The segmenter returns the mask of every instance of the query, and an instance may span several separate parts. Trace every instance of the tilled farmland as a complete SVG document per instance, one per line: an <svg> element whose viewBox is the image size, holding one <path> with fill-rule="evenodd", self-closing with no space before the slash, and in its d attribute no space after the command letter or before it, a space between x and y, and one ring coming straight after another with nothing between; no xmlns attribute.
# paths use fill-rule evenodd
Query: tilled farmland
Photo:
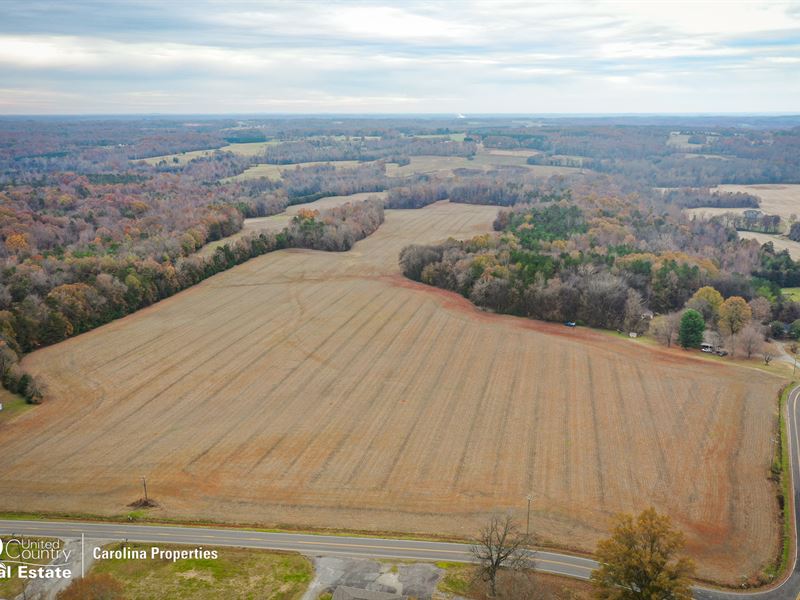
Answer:
<svg viewBox="0 0 800 600"><path fill-rule="evenodd" d="M443 203L412 211L388 211L384 226L349 252L280 251L250 261L131 316L28 356L23 365L46 381L53 399L0 427L0 509L124 515L139 495L143 475L163 517L288 526L472 536L492 511L514 510L524 522L527 493L534 492L531 526L544 542L588 552L607 531L611 514L652 506L671 515L684 531L704 577L733 583L776 557L780 548L776 486L767 478L775 446L777 379L761 372L694 358L679 350L662 350L602 333L480 312L460 296L410 282L400 275L396 260L403 245L488 232L497 208Z"/></svg>

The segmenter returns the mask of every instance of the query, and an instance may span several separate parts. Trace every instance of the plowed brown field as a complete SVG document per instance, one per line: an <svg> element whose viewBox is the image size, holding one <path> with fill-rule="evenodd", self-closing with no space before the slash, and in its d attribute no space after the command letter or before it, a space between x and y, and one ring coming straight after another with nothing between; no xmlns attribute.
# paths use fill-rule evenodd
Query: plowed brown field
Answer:
<svg viewBox="0 0 800 600"><path fill-rule="evenodd" d="M664 351L600 333L479 312L458 296L407 281L398 273L397 256L404 244L488 231L496 208L439 203L417 211L388 211L384 226L349 252L283 251L257 258L132 316L28 356L24 366L47 380L54 399L0 427L0 509L120 514L139 494L143 474L163 516L268 524L472 535L491 511L513 509L524 521L526 493L535 491L532 528L552 543L588 551L606 533L610 514L653 506L670 514L686 532L702 575L732 582L776 557L779 540L775 488L767 478L772 454L778 379L758 371L694 359L679 350Z"/></svg>

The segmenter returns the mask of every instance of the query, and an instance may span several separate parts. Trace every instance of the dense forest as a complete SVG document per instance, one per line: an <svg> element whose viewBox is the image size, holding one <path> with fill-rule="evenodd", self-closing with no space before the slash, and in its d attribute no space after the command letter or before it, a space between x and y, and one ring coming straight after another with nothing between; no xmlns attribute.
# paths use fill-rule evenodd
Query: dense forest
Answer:
<svg viewBox="0 0 800 600"><path fill-rule="evenodd" d="M712 186L723 183L800 182L800 127L779 130L747 129L723 127L714 129L696 128L676 131L670 126L633 126L610 125L589 127L542 127L533 132L529 130L488 130L481 136L477 131L471 134L488 146L506 149L531 149L530 164L576 166L600 172L619 174L652 186L670 187L679 186Z"/></svg>
<svg viewBox="0 0 800 600"><path fill-rule="evenodd" d="M466 241L406 249L401 261L409 277L459 292L492 310L551 320L574 320L609 329L630 326L630 315L640 310L669 314L682 311L699 288L712 287L724 296L769 301L769 322L789 335L800 311L780 295L780 287L800 285L798 266L785 252L738 239L736 228L772 232L782 225L770 215L691 220L680 211L695 207L759 208L757 196L716 192L709 187L724 182L800 181L800 122L787 118L728 119L723 117L678 121L538 119L523 125L512 119L282 117L278 118L5 118L0 120L0 369L5 385L35 400L42 391L15 366L19 355L82 332L146 306L251 257L290 246L344 251L383 222L383 206L377 200L319 214L302 210L283 233L245 236L198 255L203 246L241 231L244 219L279 214L292 204L363 192L386 192L386 208L418 208L440 200L498 206L497 233ZM515 165L467 163L450 171L413 171L390 177L388 164L408 165L412 157L456 157L468 161L499 151L522 157ZM570 173L544 178L524 166L528 163L577 167ZM257 165L281 165L280 176L251 176L248 169Z"/></svg>
<svg viewBox="0 0 800 600"><path fill-rule="evenodd" d="M41 400L43 391L38 383L18 368L19 355L41 346L54 343L101 325L172 295L213 275L250 259L278 249L294 247L339 251L349 250L354 243L375 231L384 218L382 201L372 199L322 211L301 210L281 233L262 232L246 235L235 241L219 245L211 255L201 256L192 252L199 239L212 240L228 234L226 227L235 228L227 221L203 221L185 235L186 244L173 258L163 254L160 262L151 256L140 258L134 255L118 256L116 252L107 254L104 258L55 255L5 269L2 276L7 283L0 290L0 369L4 386L34 402ZM230 206L221 209L224 213L241 220L241 215Z"/></svg>
<svg viewBox="0 0 800 600"><path fill-rule="evenodd" d="M401 252L400 263L406 277L462 294L477 305L498 312L551 321L568 322L637 333L647 331L654 315L666 315L676 323L686 309L698 305L696 294L703 289L713 290L722 303L727 298L739 298L753 306L757 320L750 325L763 340L766 333L778 337L800 335L800 306L782 297L781 288L800 284L800 264L772 246L739 239L735 227L721 219L703 220L671 216L665 208L677 199L671 197L622 194L611 178L598 177L575 184L559 199L551 191L539 193L536 200L521 202L499 212L495 223L496 235L481 235L465 241L449 240L437 245L410 245ZM719 332L718 317L705 308L702 312L713 331ZM758 337L752 334L738 338L740 342ZM657 330L663 319L652 320Z"/></svg>

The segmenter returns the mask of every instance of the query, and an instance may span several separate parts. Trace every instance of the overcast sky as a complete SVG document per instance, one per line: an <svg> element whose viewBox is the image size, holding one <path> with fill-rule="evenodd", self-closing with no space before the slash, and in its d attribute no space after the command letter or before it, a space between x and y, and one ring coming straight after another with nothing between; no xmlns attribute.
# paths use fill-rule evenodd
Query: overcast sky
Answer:
<svg viewBox="0 0 800 600"><path fill-rule="evenodd" d="M800 112L800 2L569 2L442 1L434 2L244 2L212 1L108 2L0 0L0 114L205 113L335 112L340 113L441 113Z"/></svg>

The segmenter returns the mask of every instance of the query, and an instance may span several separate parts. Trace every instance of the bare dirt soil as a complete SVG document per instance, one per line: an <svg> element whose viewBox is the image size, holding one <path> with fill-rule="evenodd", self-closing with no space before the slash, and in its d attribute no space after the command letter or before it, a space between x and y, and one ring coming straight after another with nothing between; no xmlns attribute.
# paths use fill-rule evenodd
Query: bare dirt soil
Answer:
<svg viewBox="0 0 800 600"><path fill-rule="evenodd" d="M469 236L489 230L497 208L440 203L418 210L389 210L383 227L346 253L282 250L250 261L140 312L26 357L23 366L47 381L52 399L0 427L0 510L124 514L139 495L143 475L163 517L275 525L472 536L493 511L513 510L524 520L526 494L534 492L532 529L554 544L589 551L607 533L611 514L652 506L671 515L687 535L702 576L732 582L759 569L778 554L779 532L776 487L767 479L774 448L778 378L760 371L697 360L681 350L661 350L601 333L480 312L458 295L411 282L400 275L396 257L405 244Z"/></svg>

